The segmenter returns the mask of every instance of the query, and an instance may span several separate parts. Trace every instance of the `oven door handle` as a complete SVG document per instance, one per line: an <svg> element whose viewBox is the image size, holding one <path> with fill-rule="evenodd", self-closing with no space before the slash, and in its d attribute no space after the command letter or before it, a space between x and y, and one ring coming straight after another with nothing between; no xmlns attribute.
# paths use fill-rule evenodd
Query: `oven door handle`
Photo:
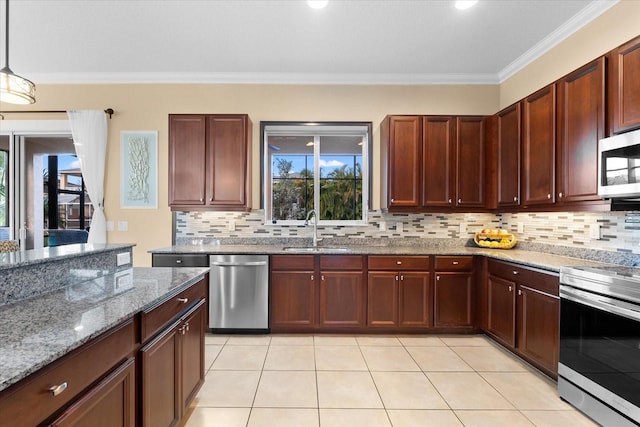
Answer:
<svg viewBox="0 0 640 427"><path fill-rule="evenodd" d="M560 288L560 297L598 309L608 312L611 312L633 320L640 321L640 311L637 306L626 302L579 290L569 286L561 285Z"/></svg>

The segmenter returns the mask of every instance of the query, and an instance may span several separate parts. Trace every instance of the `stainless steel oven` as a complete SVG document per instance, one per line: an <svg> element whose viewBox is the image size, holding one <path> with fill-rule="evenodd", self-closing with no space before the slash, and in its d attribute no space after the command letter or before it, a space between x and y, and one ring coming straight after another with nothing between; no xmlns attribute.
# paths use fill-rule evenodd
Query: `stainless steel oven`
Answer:
<svg viewBox="0 0 640 427"><path fill-rule="evenodd" d="M558 390L561 397L604 426L636 426L640 424L640 268L616 267L562 267L560 274L560 346L558 376Z"/></svg>

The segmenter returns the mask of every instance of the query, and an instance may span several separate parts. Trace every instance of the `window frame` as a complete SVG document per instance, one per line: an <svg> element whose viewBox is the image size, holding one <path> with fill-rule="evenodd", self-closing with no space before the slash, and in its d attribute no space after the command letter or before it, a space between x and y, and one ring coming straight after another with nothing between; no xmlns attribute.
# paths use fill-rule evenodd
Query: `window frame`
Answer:
<svg viewBox="0 0 640 427"><path fill-rule="evenodd" d="M317 136L312 130L322 126L331 127L362 127L366 129L365 134L366 144L363 145L362 156L362 163L363 167L362 174L363 195L362 220L319 220L318 224L325 226L366 226L368 221L368 213L371 208L372 198L372 173L373 129L372 122L364 122L306 121L260 121L260 168L261 172L260 187L260 206L264 211L264 224L269 225L303 225L305 220L272 220L268 215L270 211L267 206L267 193L271 189L267 185L271 178L268 174L270 161L267 146L267 136L271 127L299 127L298 133ZM314 147L314 178L318 176L319 158L319 152ZM319 193L314 193L314 206L319 198ZM269 195L269 202L272 196Z"/></svg>

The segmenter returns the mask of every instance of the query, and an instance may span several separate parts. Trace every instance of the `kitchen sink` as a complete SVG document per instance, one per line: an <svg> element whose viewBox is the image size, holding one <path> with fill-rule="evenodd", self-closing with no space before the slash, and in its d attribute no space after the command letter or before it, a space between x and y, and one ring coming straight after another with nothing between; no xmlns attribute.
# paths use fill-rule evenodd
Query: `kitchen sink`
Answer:
<svg viewBox="0 0 640 427"><path fill-rule="evenodd" d="M339 253L350 252L351 249L343 247L286 247L282 249L286 252L303 252L320 253L324 252L329 253Z"/></svg>

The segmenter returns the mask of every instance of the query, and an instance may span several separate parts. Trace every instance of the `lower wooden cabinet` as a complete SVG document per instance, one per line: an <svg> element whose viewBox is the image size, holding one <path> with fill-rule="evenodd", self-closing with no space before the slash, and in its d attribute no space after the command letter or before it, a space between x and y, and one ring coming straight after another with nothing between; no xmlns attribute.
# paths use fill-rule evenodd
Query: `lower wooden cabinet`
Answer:
<svg viewBox="0 0 640 427"><path fill-rule="evenodd" d="M433 325L432 314L432 293L430 268L432 259L428 256L369 256L368 263L367 325L372 327L409 328L421 327L425 328Z"/></svg>
<svg viewBox="0 0 640 427"><path fill-rule="evenodd" d="M527 360L553 377L557 377L557 370L559 346L559 279L557 275L501 261L489 260L487 282L488 323L487 332L497 340Z"/></svg>
<svg viewBox="0 0 640 427"><path fill-rule="evenodd" d="M66 410L49 425L52 427L79 426L130 427L136 426L135 395L135 358L129 358L105 378L92 388L79 400Z"/></svg>
<svg viewBox="0 0 640 427"><path fill-rule="evenodd" d="M321 270L320 276L319 295L319 328L325 327L329 328L340 327L362 327L364 324L364 297L363 293L364 287L363 273L360 265L359 271L327 271Z"/></svg>
<svg viewBox="0 0 640 427"><path fill-rule="evenodd" d="M434 306L434 326L446 328L474 328L475 288L473 256L435 256Z"/></svg>
<svg viewBox="0 0 640 427"><path fill-rule="evenodd" d="M140 350L141 357L142 397L142 426L153 427L175 426L179 423L190 403L204 381L204 354L205 300L202 299L186 313L180 317Z"/></svg>

